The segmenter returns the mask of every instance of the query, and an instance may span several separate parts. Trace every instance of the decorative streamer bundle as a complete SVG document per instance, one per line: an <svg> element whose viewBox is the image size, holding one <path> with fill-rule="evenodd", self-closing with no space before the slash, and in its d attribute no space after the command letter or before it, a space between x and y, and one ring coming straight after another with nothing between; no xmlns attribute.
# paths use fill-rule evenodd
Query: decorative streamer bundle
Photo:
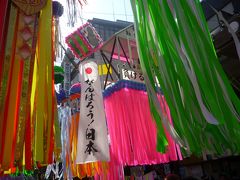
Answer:
<svg viewBox="0 0 240 180"><path fill-rule="evenodd" d="M74 27L75 24L77 23L79 6L79 4L81 8L85 3L86 5L87 1L85 0L67 0L67 10L68 24L69 26Z"/></svg>
<svg viewBox="0 0 240 180"><path fill-rule="evenodd" d="M71 118L71 110L68 106L64 108L58 110L59 118L59 122L61 125L61 138L62 150L61 157L63 165L64 170L66 173L67 179L72 179L71 162L71 153L70 149L71 143L70 138L70 134Z"/></svg>
<svg viewBox="0 0 240 180"><path fill-rule="evenodd" d="M197 0L192 1L166 0L155 1L153 0L131 0L135 21L135 25L141 64L149 93L151 110L157 120L160 115L163 124L175 140L183 147L182 150L186 150L194 153L198 155L207 150L214 153L221 154L227 150L231 150L233 153L240 152L240 119L239 115L240 111L240 102L229 83L216 55L202 10L200 2ZM174 124L174 128L167 122L165 117L161 112L159 103L156 101L157 97L156 88L156 77L160 85L170 109Z"/></svg>
<svg viewBox="0 0 240 180"><path fill-rule="evenodd" d="M36 76L35 87L42 87L42 89L38 88L35 89L35 100L34 104L36 109L34 115L35 115L34 124L34 143L33 145L34 149L33 153L35 161L42 163L47 163L51 164L53 160L52 155L54 143L53 135L54 115L54 84L53 77L54 79L53 63L54 51L48 51L53 49L52 39L50 38L52 34L52 3L48 1L46 6L43 10L39 22L39 30L38 45L36 49L36 59L37 63L36 66L37 70Z"/></svg>
<svg viewBox="0 0 240 180"><path fill-rule="evenodd" d="M170 136L168 132L166 132L166 138L163 143L162 134L164 134L164 129L157 131L156 125L151 116L145 84L123 80L122 80L107 89L104 93L104 99L106 115L110 138L110 154L111 160L109 164L109 173L108 175L109 179L118 179L119 175L123 166L127 165L131 166L156 164L165 163L178 160L182 158L179 148ZM161 107L166 116L171 120L170 112L164 99ZM158 146L167 146L166 151L162 154L156 151L157 139L164 144L158 144ZM161 94L159 98L163 98ZM157 148L161 150L161 147Z"/></svg>
<svg viewBox="0 0 240 180"><path fill-rule="evenodd" d="M79 136L78 132L79 128L80 115L79 110L75 110L77 105L73 105L72 101L76 99L70 100L71 108L68 106L63 106L59 107L59 124L61 124L62 161L66 178L77 177L82 178L95 176L96 179L100 178L107 179L124 179L123 165L139 165L164 163L177 160L182 159L181 153L179 147L174 142L168 133L166 131L166 137L164 136L164 130L156 132L156 125L151 117L145 85L141 83L139 83L123 80L118 82L113 86L104 91L104 100L110 140L110 162L104 162L100 161L92 163L76 164ZM166 103L163 99L164 104L160 104L164 113L171 121L170 112ZM74 84L71 89L72 93L80 93L80 84ZM167 147L166 152L162 154L156 151L156 144L159 150L166 145ZM157 139L162 142L163 135L165 138L165 145L157 144Z"/></svg>
<svg viewBox="0 0 240 180"><path fill-rule="evenodd" d="M32 170L36 164L45 164L52 163L53 159L53 151L56 157L59 153L58 137L54 138L54 134L58 134L56 119L56 107L54 87L53 54L52 39L50 38L52 34L52 2L42 0L35 3L22 1L14 1L18 7L9 3L9 23L7 31L5 48L3 54L1 49L2 75L1 79L0 102L0 164L0 174L10 169L8 172L12 173L16 170L21 171Z"/></svg>
<svg viewBox="0 0 240 180"><path fill-rule="evenodd" d="M104 176L104 174L107 174L108 166L108 164L104 162L97 162L82 164L76 164L77 151L78 135L78 129L79 119L80 115L79 112L72 114L71 115L71 111L72 111L70 107L66 106L67 107L60 107L58 113L59 111L59 122L61 125L61 132L62 154L62 160L64 171L65 172L66 172L65 176L66 178L77 177L81 178L94 176L98 174Z"/></svg>
<svg viewBox="0 0 240 180"><path fill-rule="evenodd" d="M1 106L0 118L4 120L0 131L2 136L1 137L1 158L0 163L2 164L2 168L5 169L17 165L22 164L23 152L23 145L25 130L25 126L27 121L29 109L30 108L28 103L29 101L30 87L28 82L31 81L32 67L33 64L31 60L34 59L34 54L31 54L31 52L35 47L36 26L35 23L37 20L35 15L27 16L23 13L13 6L11 6L10 16L9 20L11 21L8 28L7 42L5 51L4 55L5 55L3 66L3 74L1 87L2 87L1 91L0 108Z"/></svg>

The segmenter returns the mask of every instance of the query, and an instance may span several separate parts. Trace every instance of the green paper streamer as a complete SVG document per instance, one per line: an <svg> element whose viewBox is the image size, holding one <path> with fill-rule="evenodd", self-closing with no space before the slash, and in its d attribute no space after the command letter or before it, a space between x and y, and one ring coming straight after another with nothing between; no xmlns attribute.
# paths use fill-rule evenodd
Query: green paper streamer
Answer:
<svg viewBox="0 0 240 180"><path fill-rule="evenodd" d="M161 122L170 133L174 139L178 142L187 154L192 153L200 155L205 151L209 151L216 154L222 154L228 150L234 153L240 153L240 115L240 102L233 90L218 60L202 10L199 0L131 0L132 7L135 21L135 28L137 39L140 62L145 78L151 106L151 111L158 125L158 130L162 132ZM156 103L157 95L156 89L157 87L156 78L159 83L163 92L170 109L174 124L174 128L166 121L164 116L160 110L157 101ZM163 133L158 139L158 150L163 151L166 145Z"/></svg>

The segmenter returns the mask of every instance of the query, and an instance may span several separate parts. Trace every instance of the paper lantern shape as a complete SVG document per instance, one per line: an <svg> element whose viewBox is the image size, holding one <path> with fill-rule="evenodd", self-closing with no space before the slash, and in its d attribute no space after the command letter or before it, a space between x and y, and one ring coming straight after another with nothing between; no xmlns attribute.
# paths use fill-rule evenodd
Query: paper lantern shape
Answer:
<svg viewBox="0 0 240 180"><path fill-rule="evenodd" d="M70 89L70 100L74 100L80 98L81 90L81 84L80 83L76 83L72 85Z"/></svg>
<svg viewBox="0 0 240 180"><path fill-rule="evenodd" d="M54 66L54 80L55 84L62 83L64 79L64 71L62 67L58 66Z"/></svg>
<svg viewBox="0 0 240 180"><path fill-rule="evenodd" d="M102 46L103 42L103 41L95 29L90 23L86 23L71 34L70 35L66 37L66 42L69 47L72 51L75 56L81 60L89 56L96 51Z"/></svg>
<svg viewBox="0 0 240 180"><path fill-rule="evenodd" d="M79 94L80 96L81 90L81 84L80 83L76 83L72 85L70 89L70 95L77 94Z"/></svg>
<svg viewBox="0 0 240 180"><path fill-rule="evenodd" d="M72 85L70 89L70 95L67 99L65 91L62 89L58 92L56 92L57 100L58 104L67 102L67 100L68 100L72 101L80 98L81 89L81 85L80 83L76 83Z"/></svg>
<svg viewBox="0 0 240 180"><path fill-rule="evenodd" d="M59 18L57 17L61 17L64 11L64 9L62 5L62 4L57 1L52 1L52 12L53 16Z"/></svg>
<svg viewBox="0 0 240 180"><path fill-rule="evenodd" d="M59 104L66 100L66 94L64 90L62 88L59 92L59 93L55 91L56 92L57 102Z"/></svg>

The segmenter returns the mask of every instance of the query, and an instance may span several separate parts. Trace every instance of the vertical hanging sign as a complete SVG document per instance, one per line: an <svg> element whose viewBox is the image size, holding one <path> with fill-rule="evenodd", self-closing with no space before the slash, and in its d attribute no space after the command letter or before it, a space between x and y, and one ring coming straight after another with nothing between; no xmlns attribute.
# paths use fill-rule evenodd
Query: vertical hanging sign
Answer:
<svg viewBox="0 0 240 180"><path fill-rule="evenodd" d="M81 85L81 97L80 114L80 118L78 131L78 135L77 154L76 163L79 164L90 162L103 161L109 161L109 149L107 133L107 129L104 109L103 102L100 80L98 73L98 65L94 62L88 61L88 62L81 64L79 68Z"/></svg>

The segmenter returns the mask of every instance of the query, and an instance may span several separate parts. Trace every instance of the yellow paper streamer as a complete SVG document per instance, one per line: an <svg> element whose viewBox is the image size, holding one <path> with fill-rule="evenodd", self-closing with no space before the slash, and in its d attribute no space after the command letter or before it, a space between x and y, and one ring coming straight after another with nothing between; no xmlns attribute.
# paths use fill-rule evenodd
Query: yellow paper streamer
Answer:
<svg viewBox="0 0 240 180"><path fill-rule="evenodd" d="M52 89L49 89L51 83L51 60L52 62L51 55L52 55L51 50L52 46L51 45L51 31L52 25L51 27L52 19L52 2L48 0L46 5L43 9L39 21L39 29L38 48L39 56L38 63L38 67L37 86L42 88L37 88L36 97L36 112L35 133L34 156L34 160L43 163L47 162L48 153L46 151L47 142L46 137L50 135L47 133L49 130L49 121L51 121L52 115L51 110L52 112Z"/></svg>
<svg viewBox="0 0 240 180"><path fill-rule="evenodd" d="M30 106L30 117L31 131L32 135L31 138L32 145L31 143L33 155L33 159L35 159L35 152L33 150L35 146L35 133L34 128L35 130L36 114L36 100L37 84L38 67L38 48L36 48L34 63L33 68L33 72L32 85L31 89Z"/></svg>

